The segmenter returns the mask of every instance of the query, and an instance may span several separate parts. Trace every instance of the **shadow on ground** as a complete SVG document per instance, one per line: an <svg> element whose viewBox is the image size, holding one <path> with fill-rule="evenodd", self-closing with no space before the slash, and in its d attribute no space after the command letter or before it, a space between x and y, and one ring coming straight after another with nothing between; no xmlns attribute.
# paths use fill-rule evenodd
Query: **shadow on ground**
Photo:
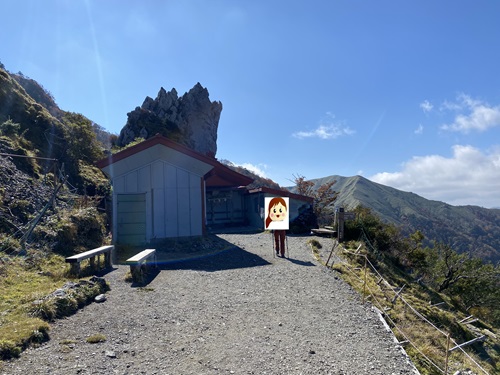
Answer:
<svg viewBox="0 0 500 375"><path fill-rule="evenodd" d="M290 262L301 266L316 266L315 264L309 261L303 261L291 258L287 258Z"/></svg>
<svg viewBox="0 0 500 375"><path fill-rule="evenodd" d="M194 258L158 261L156 268L150 267L141 282L132 282L131 287L145 287L155 279L159 275L161 271L178 270L193 270L211 272L242 268L266 266L272 264L257 255L248 252L234 245L232 248L221 251L217 253L213 253ZM161 252L158 255L161 260Z"/></svg>
<svg viewBox="0 0 500 375"><path fill-rule="evenodd" d="M160 269L164 270L181 269L188 269L211 272L232 269L265 266L271 264L264 259L239 247L233 245L229 248L216 253L213 253L194 258L174 261L160 262L159 265Z"/></svg>
<svg viewBox="0 0 500 375"><path fill-rule="evenodd" d="M147 246L122 248L118 250L117 259L117 264L126 264L126 259L141 251L145 248L156 248L157 268L148 267L148 272L141 283L132 283L132 287L144 287L154 280L159 273L164 270L194 270L210 272L241 268L265 266L271 264L261 257L245 250L215 235L202 236L203 237L168 240L145 245Z"/></svg>

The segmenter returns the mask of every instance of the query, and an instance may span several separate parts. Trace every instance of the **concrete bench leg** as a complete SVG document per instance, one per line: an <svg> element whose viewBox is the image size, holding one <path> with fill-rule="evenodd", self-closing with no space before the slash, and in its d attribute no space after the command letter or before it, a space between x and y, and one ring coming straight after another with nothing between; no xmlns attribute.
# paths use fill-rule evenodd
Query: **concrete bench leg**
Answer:
<svg viewBox="0 0 500 375"><path fill-rule="evenodd" d="M137 265L130 265L130 272L133 277L136 271Z"/></svg>
<svg viewBox="0 0 500 375"><path fill-rule="evenodd" d="M111 251L104 253L104 265L106 269L111 268L112 266L112 256Z"/></svg>
<svg viewBox="0 0 500 375"><path fill-rule="evenodd" d="M139 283L143 282L144 274L143 264L136 264L134 265L130 265L130 271L132 276L132 280L137 283Z"/></svg>
<svg viewBox="0 0 500 375"><path fill-rule="evenodd" d="M75 276L79 276L80 272L80 263L78 262L74 263L71 263L70 270L70 274Z"/></svg>

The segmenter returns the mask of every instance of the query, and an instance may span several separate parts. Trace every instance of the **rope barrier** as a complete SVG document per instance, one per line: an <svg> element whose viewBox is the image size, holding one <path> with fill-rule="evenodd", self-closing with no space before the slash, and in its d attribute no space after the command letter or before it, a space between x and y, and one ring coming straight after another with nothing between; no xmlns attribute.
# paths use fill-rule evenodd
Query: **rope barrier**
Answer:
<svg viewBox="0 0 500 375"><path fill-rule="evenodd" d="M448 358L451 351L449 346L452 342L454 346L453 350L461 351L468 359L472 363L485 374L490 374L470 356L463 348L466 343L459 345L450 336L450 335L439 328L409 303L402 294L404 286L397 291L380 273L366 255L350 251L336 244L333 248L329 258L333 256L337 262L343 264L348 272L356 279L363 284L363 302L364 304L366 291L372 299L371 303L381 311L385 311L384 303L379 300L374 292L367 283L366 276L368 267L379 279L376 284L380 287L380 283L384 283L394 295L393 304L399 299L415 316L434 330L443 335L446 340L446 345L443 349L446 356L444 369L429 358L409 336L400 325L395 322L388 314L384 313L383 317L404 339L408 344L412 346L415 350L428 364L432 366L441 373L448 375L449 368L448 365ZM364 269L361 273L363 277L359 276L352 268L350 264L334 253L338 248L342 253L354 256L364 258ZM329 266L317 258L325 266L332 268L334 263ZM368 247L372 246L370 242ZM364 230L361 228L363 235Z"/></svg>

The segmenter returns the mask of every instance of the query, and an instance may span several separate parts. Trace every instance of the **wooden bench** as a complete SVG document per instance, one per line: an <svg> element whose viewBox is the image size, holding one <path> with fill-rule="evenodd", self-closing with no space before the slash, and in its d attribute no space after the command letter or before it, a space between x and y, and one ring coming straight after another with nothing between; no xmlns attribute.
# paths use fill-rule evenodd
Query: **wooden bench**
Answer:
<svg viewBox="0 0 500 375"><path fill-rule="evenodd" d="M134 282L142 282L145 273L147 273L148 265L148 259L152 259L153 266L157 268L156 255L156 249L146 249L126 260L126 264L130 265L130 271Z"/></svg>
<svg viewBox="0 0 500 375"><path fill-rule="evenodd" d="M92 271L99 270L99 256L104 254L104 268L106 269L112 267L112 253L114 249L114 245L107 245L101 247L78 254L71 256L66 258L65 261L71 265L70 273L75 276L79 276L80 272L80 264L84 259L89 259L90 263L90 267ZM97 259L97 270L96 267L96 257Z"/></svg>
<svg viewBox="0 0 500 375"><path fill-rule="evenodd" d="M326 228L312 229L311 228L311 232L317 235L329 235L333 237L337 235L337 231L332 230L325 227Z"/></svg>

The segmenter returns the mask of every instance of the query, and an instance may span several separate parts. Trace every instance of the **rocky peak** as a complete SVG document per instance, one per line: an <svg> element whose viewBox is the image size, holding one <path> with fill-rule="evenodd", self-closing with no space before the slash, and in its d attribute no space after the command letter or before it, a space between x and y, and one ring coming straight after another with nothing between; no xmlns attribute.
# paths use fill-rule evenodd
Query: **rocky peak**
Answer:
<svg viewBox="0 0 500 375"><path fill-rule="evenodd" d="M203 155L215 156L217 149L217 132L222 106L220 101L210 101L208 90L198 83L180 98L175 88L167 92L162 86L155 100L147 96L142 105L128 114L128 120L121 132L118 141L118 145L123 146L131 142L137 137L149 138L159 133L187 146Z"/></svg>

